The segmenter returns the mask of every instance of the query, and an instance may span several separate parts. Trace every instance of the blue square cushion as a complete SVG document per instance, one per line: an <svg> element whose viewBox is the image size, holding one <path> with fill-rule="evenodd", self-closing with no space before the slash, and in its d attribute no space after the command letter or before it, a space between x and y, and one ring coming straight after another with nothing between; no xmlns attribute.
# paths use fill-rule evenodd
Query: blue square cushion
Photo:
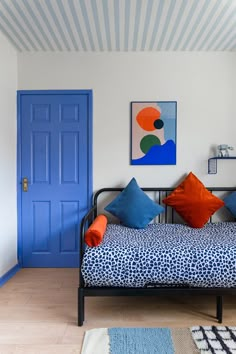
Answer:
<svg viewBox="0 0 236 354"><path fill-rule="evenodd" d="M136 228L138 229L145 228L152 219L164 211L164 208L160 205L156 203L147 196L138 185L134 177L129 183L119 195L109 204L104 209L109 212L118 218L121 222L124 225L131 228Z"/></svg>
<svg viewBox="0 0 236 354"><path fill-rule="evenodd" d="M225 205L227 209L231 212L234 217L236 217L236 192L233 192L230 194L225 198L224 199Z"/></svg>

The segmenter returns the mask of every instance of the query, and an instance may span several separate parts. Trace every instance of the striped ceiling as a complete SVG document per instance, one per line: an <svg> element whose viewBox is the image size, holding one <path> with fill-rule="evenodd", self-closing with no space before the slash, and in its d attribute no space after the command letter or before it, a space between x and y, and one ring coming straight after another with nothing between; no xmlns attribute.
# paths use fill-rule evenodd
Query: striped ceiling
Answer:
<svg viewBox="0 0 236 354"><path fill-rule="evenodd" d="M236 0L0 0L0 30L19 52L36 51L166 51L170 50L179 51L191 50L218 51L236 51Z"/></svg>

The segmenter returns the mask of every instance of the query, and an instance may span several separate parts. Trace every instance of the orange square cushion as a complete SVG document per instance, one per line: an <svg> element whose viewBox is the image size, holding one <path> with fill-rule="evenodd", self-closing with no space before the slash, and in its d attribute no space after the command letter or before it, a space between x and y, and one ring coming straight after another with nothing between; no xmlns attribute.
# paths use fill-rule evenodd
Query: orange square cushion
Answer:
<svg viewBox="0 0 236 354"><path fill-rule="evenodd" d="M164 204L171 206L176 210L189 226L196 228L201 228L206 224L210 217L215 212L224 205L224 202L220 199L207 190L201 181L191 172L184 180L168 197L163 200Z"/></svg>

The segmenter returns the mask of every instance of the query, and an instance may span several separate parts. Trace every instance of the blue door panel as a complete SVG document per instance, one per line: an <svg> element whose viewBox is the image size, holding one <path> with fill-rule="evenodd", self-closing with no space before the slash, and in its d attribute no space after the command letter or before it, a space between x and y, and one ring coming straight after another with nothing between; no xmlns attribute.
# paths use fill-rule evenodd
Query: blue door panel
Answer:
<svg viewBox="0 0 236 354"><path fill-rule="evenodd" d="M67 184L65 183L75 184L79 183L79 132L63 132L60 137L60 145L61 147L60 152L61 174L61 184Z"/></svg>
<svg viewBox="0 0 236 354"><path fill-rule="evenodd" d="M60 252L65 252L66 253L71 252L75 252L78 248L78 235L79 213L79 202L73 201L65 201L61 202L61 222L60 245Z"/></svg>
<svg viewBox="0 0 236 354"><path fill-rule="evenodd" d="M41 201L37 202L33 201L32 204L33 212L32 227L33 231L32 238L32 252L35 253L46 252L50 252L51 247L50 243L51 237L51 229L50 225L51 215L51 205L50 201Z"/></svg>
<svg viewBox="0 0 236 354"><path fill-rule="evenodd" d="M91 129L91 94L77 93L52 93L22 94L20 98L21 142L21 178L28 178L28 191L24 192L21 187L21 225L23 267L79 267L79 226L82 218L90 207L91 193L91 139L90 135Z"/></svg>
<svg viewBox="0 0 236 354"><path fill-rule="evenodd" d="M31 166L32 170L31 175L33 185L38 184L49 184L51 179L50 172L50 167L51 163L50 158L51 132L31 132L31 138L30 147L32 148L31 157L31 161L32 165Z"/></svg>

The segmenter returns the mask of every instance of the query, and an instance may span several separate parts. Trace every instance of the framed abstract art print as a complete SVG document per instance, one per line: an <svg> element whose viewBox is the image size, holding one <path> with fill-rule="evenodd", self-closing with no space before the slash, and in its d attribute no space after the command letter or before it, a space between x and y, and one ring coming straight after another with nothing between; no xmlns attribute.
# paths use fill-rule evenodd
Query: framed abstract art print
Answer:
<svg viewBox="0 0 236 354"><path fill-rule="evenodd" d="M143 101L145 102L136 101L131 103L131 165L176 165L176 131L177 109L177 101Z"/></svg>

